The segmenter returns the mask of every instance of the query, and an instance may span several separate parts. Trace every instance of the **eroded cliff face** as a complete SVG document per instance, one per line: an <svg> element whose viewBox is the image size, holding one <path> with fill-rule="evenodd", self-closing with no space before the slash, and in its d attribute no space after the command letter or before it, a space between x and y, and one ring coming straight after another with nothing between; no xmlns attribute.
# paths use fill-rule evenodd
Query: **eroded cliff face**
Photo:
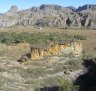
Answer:
<svg viewBox="0 0 96 91"><path fill-rule="evenodd" d="M74 9L71 7L64 7L56 5L50 5L52 4L48 5L44 4L38 7L33 7L25 10L21 10L19 11L18 7L14 6L12 6L10 10L9 10L5 13L2 14L1 12L0 17L0 28L4 27L15 26L27 26L44 27L58 27L62 28L71 27L75 28L73 27L83 28L81 27L96 29L96 5L85 5L81 7L77 8L79 9Z"/></svg>
<svg viewBox="0 0 96 91"><path fill-rule="evenodd" d="M30 50L30 53L27 54L22 56L23 57L19 60L17 61L20 62L24 62L30 60L38 60L44 58L46 56L52 56L56 55L54 56L58 55L56 56L61 55L68 54L72 53L73 55L77 56L81 55L82 51L82 43L80 42L70 42L68 43L51 43L47 46L49 47L44 48L40 48L35 46L32 46Z"/></svg>

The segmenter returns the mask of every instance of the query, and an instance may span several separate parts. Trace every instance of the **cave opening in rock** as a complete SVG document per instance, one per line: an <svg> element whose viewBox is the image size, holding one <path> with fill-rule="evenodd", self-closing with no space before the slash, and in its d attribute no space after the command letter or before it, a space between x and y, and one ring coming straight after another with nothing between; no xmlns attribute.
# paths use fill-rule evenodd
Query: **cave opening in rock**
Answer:
<svg viewBox="0 0 96 91"><path fill-rule="evenodd" d="M66 20L66 23L69 27L71 24L71 20L69 18Z"/></svg>

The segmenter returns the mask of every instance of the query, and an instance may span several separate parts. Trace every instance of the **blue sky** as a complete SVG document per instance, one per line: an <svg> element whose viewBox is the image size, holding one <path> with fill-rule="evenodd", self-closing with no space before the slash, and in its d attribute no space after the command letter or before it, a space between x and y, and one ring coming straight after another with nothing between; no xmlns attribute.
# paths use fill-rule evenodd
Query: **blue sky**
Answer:
<svg viewBox="0 0 96 91"><path fill-rule="evenodd" d="M1 0L0 3L0 13L3 13L10 9L11 6L14 5L18 6L19 9L27 9L32 7L33 6L38 6L42 4L55 4L63 6L67 7L65 6L75 6L76 7L81 6L85 4L96 4L96 0Z"/></svg>

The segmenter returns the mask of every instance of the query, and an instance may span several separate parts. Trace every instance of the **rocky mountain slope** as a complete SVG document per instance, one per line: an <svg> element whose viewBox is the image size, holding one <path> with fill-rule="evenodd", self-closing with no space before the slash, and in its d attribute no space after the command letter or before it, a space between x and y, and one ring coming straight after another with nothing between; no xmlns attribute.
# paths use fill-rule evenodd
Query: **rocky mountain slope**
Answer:
<svg viewBox="0 0 96 91"><path fill-rule="evenodd" d="M68 27L81 27L81 28L83 27L96 28L96 5L86 5L82 6L77 9L71 6L69 7L64 7L56 5L48 5L42 4L41 6L37 7L33 7L29 9L24 10L20 10L19 12L19 10L16 6L12 6L10 10L8 10L8 12L1 14L0 15L0 27L13 26L13 25L26 26L31 26L48 27L63 27L61 28Z"/></svg>

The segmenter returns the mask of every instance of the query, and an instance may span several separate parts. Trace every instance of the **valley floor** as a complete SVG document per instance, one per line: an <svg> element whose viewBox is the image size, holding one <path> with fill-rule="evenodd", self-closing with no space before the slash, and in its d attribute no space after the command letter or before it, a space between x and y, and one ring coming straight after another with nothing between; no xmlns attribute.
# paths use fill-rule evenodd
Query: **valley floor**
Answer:
<svg viewBox="0 0 96 91"><path fill-rule="evenodd" d="M0 57L0 90L5 91L35 91L36 88L46 87L55 86L62 86L63 84L62 85L63 80L69 81L72 82L72 80L76 78L76 76L77 78L79 73L82 73L82 70L79 70L83 67L81 65L82 62L79 57L79 61L78 58L73 58L59 57L53 56L55 57L46 58L46 60L44 61L40 60L42 61L35 61L31 62L27 63L29 62L22 64L20 64L14 60L10 58L6 57ZM74 64L69 64L72 63Z"/></svg>
<svg viewBox="0 0 96 91"><path fill-rule="evenodd" d="M67 83L71 85L71 82L79 75L83 73L82 58L83 57L75 57L72 55L64 56L56 56L46 57L42 60L36 61L27 62L23 64L18 63L16 60L19 59L19 58L30 50L29 45L25 46L27 47L22 48L22 46L10 48L4 44L0 44L0 91L35 91L36 88L48 87L53 86L66 86L66 82ZM8 28L3 29L0 29L0 32L18 32L16 33L23 32L34 33L34 32L38 33L39 32L47 32L45 33L59 32L67 34L78 35L76 34L86 36L86 40L84 40L82 41L83 45L83 49L86 53L86 55L89 55L93 57L96 57L96 32L95 30L91 30L69 29L55 29L45 28L41 30L37 29L29 28L22 29L12 28ZM19 31L20 30L22 31Z"/></svg>

